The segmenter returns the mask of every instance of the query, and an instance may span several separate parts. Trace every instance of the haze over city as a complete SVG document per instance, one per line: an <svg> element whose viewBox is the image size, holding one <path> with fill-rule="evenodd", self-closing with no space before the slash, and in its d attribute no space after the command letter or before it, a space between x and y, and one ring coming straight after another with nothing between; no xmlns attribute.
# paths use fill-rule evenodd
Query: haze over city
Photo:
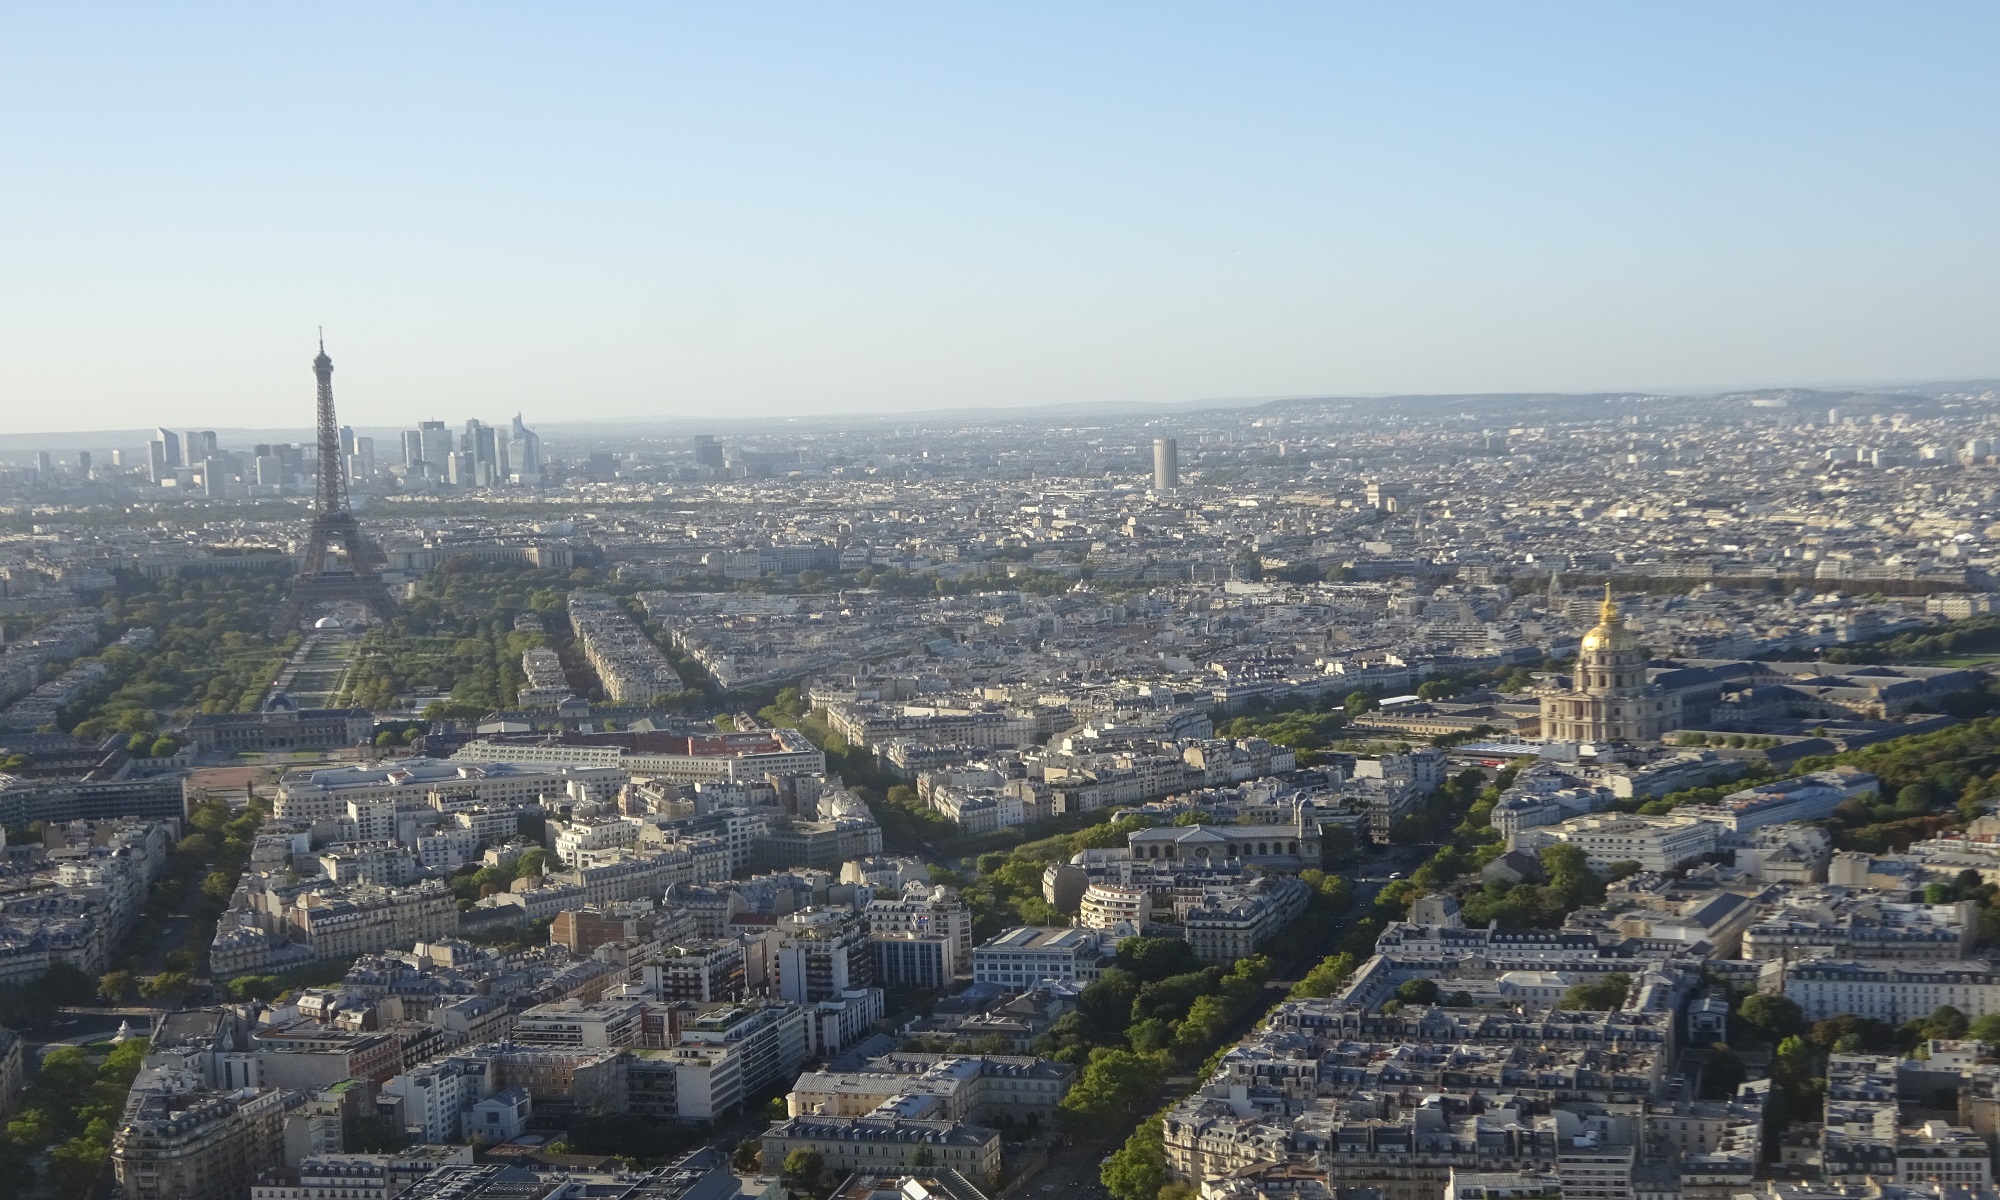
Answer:
<svg viewBox="0 0 2000 1200"><path fill-rule="evenodd" d="M1995 330L1993 7L902 5L22 9L0 34L0 1196L20 1200L2000 1200L2000 373Z"/></svg>
<svg viewBox="0 0 2000 1200"><path fill-rule="evenodd" d="M13 13L0 57L9 183L0 199L7 290L0 306L0 398L9 432L183 424L263 427L296 396L298 352L322 324L343 356L344 413L357 424L391 423L409 406L561 409L568 416L790 415L1061 403L1421 392L1668 390L1946 379L2000 375L1993 344L1995 105L1986 65L1999 19L1990 6L1734 5L1024 6L607 6L576 14L520 5L367 6L314 10L44 8Z"/></svg>

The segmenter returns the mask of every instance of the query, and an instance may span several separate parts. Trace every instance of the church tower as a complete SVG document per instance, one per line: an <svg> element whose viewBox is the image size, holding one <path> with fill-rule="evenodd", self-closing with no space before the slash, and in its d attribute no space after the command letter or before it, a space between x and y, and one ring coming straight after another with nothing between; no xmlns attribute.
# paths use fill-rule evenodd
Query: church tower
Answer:
<svg viewBox="0 0 2000 1200"><path fill-rule="evenodd" d="M1546 740L1604 744L1657 741L1680 723L1680 700L1646 681L1647 658L1634 633L1627 627L1607 582L1598 624L1584 635L1568 689L1551 689L1541 696L1542 735Z"/></svg>

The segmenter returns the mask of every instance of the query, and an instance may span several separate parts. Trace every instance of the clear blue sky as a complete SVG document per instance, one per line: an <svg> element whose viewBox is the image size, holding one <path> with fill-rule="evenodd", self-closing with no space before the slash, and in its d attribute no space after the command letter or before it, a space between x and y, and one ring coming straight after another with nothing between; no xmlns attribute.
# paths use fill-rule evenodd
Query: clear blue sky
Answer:
<svg viewBox="0 0 2000 1200"><path fill-rule="evenodd" d="M314 325L326 324L344 418L368 425L431 418L757 414L1348 392L1676 387L2000 374L2000 124L1993 73L2000 5L1038 4L989 4L13 5L0 26L0 431L305 421Z"/></svg>

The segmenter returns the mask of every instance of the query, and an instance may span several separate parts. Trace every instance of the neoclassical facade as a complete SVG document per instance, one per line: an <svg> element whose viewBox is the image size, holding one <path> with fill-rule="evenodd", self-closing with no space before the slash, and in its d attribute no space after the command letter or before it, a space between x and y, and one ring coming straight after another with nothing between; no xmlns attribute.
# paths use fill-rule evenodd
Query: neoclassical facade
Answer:
<svg viewBox="0 0 2000 1200"><path fill-rule="evenodd" d="M1680 699L1647 682L1646 655L1624 621L1607 583L1599 623L1584 636L1569 689L1544 691L1540 699L1542 736L1548 740L1598 744L1653 742L1680 725Z"/></svg>

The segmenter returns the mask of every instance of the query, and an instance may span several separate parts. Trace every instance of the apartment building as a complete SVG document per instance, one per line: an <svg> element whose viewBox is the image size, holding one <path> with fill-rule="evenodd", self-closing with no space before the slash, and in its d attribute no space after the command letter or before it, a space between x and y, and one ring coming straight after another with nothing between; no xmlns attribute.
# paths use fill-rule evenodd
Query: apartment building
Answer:
<svg viewBox="0 0 2000 1200"><path fill-rule="evenodd" d="M954 980L959 943L956 938L907 932L888 932L870 935L875 962L876 978L883 986L941 990L947 989Z"/></svg>
<svg viewBox="0 0 2000 1200"><path fill-rule="evenodd" d="M559 656L555 650L539 646L526 650L522 657L522 670L527 683L517 692L516 703L520 708L533 708L553 706L570 697L572 692Z"/></svg>
<svg viewBox="0 0 2000 1200"><path fill-rule="evenodd" d="M1146 887L1107 880L1089 882L1082 895L1078 907L1078 926L1118 936L1133 936L1147 933L1152 923L1152 891Z"/></svg>
<svg viewBox="0 0 2000 1200"><path fill-rule="evenodd" d="M1596 814L1569 819L1558 824L1521 830L1510 841L1510 848L1534 853L1552 844L1568 844L1583 850L1592 869L1604 873L1617 863L1637 863L1641 870L1661 872L1673 870L1719 850L1723 826L1713 822L1677 816L1648 816L1636 814Z"/></svg>
<svg viewBox="0 0 2000 1200"><path fill-rule="evenodd" d="M545 837L560 863L571 866L589 865L597 855L623 848L637 847L641 834L641 822L623 817L598 817L569 820L554 819L547 821Z"/></svg>
<svg viewBox="0 0 2000 1200"><path fill-rule="evenodd" d="M288 820L321 821L350 817L349 806L387 802L390 811L430 808L448 812L477 808L537 806L545 796L567 797L572 783L593 794L614 794L630 777L615 766L582 766L470 760L463 757L446 760L418 757L379 764L320 768L291 773L279 782L273 815Z"/></svg>
<svg viewBox="0 0 2000 1200"><path fill-rule="evenodd" d="M632 1001L608 1001L586 1002L568 1000L529 1007L517 1017L509 1038L520 1045L565 1049L621 1049L638 1044L648 1044L649 1005ZM654 1023L665 1020L663 1014Z"/></svg>
<svg viewBox="0 0 2000 1200"><path fill-rule="evenodd" d="M796 730L780 729L689 735L655 731L595 732L566 731L552 735L493 735L476 739L455 753L454 760L585 767L621 768L632 775L686 784L711 781L760 781L770 776L824 775L825 755Z"/></svg>
<svg viewBox="0 0 2000 1200"><path fill-rule="evenodd" d="M901 899L878 898L869 902L865 910L868 934L876 938L905 933L942 939L950 943L950 968L955 971L969 968L972 948L972 917L968 907L953 890L920 881L905 886Z"/></svg>
<svg viewBox="0 0 2000 1200"><path fill-rule="evenodd" d="M1008 1119L1052 1121L1062 1099L1074 1082L1078 1070L1073 1065L1027 1056L947 1055L900 1052L871 1059L861 1071L802 1073L787 1098L788 1115L862 1116L902 1097L933 1097L936 1101L934 1115L947 1120L998 1123Z"/></svg>
<svg viewBox="0 0 2000 1200"><path fill-rule="evenodd" d="M740 1111L745 1095L743 1078L744 1048L732 1044L684 1043L669 1048L634 1051L626 1066L627 1084L626 1109L633 1114L686 1123L714 1122Z"/></svg>
<svg viewBox="0 0 2000 1200"><path fill-rule="evenodd" d="M973 950L973 977L976 982L988 982L1024 988L1043 979L1055 979L1088 984L1101 974L1100 962L1109 955L1098 932L1085 929L1018 927L1003 932Z"/></svg>
<svg viewBox="0 0 2000 1200"><path fill-rule="evenodd" d="M710 1003L742 999L745 992L746 958L743 943L733 938L687 942L671 946L643 966L643 976L647 990L669 1001Z"/></svg>
<svg viewBox="0 0 2000 1200"><path fill-rule="evenodd" d="M1000 1167L1000 1134L991 1128L941 1120L914 1120L895 1117L813 1117L791 1117L770 1126L761 1137L765 1161L780 1162L794 1150L813 1150L822 1154L827 1170L837 1173L881 1172L906 1169L917 1163L956 1171L970 1179L990 1185L998 1178Z"/></svg>
<svg viewBox="0 0 2000 1200"><path fill-rule="evenodd" d="M1815 958L1885 962L1958 962L1971 956L1978 931L1976 906L1970 901L1946 904L1897 903L1872 892L1857 892L1838 886L1794 889L1783 896L1745 930L1742 940L1742 957L1755 961L1796 961Z"/></svg>
<svg viewBox="0 0 2000 1200"><path fill-rule="evenodd" d="M819 1058L831 1058L862 1039L884 1015L884 995L880 987L850 987L836 995L814 1002L806 1010L809 1053Z"/></svg>
<svg viewBox="0 0 2000 1200"><path fill-rule="evenodd" d="M805 1009L795 1004L745 1002L710 1008L681 1022L681 1046L700 1045L729 1048L737 1055L742 1094L755 1094L795 1074L809 1054Z"/></svg>
<svg viewBox="0 0 2000 1200"><path fill-rule="evenodd" d="M457 932L459 912L451 892L438 880L425 880L411 887L387 889L360 887L330 898L317 892L302 893L283 913L292 939L310 948L312 961L322 961L439 940Z"/></svg>
<svg viewBox="0 0 2000 1200"><path fill-rule="evenodd" d="M1928 1016L1939 1007L1949 1005L1974 1018L2000 1012L2000 971L1985 961L1929 962L1872 962L1815 960L1788 967L1782 991L1800 1006L1807 1019L1817 1021L1849 1013L1895 1024Z"/></svg>
<svg viewBox="0 0 2000 1200"><path fill-rule="evenodd" d="M1741 833L1772 824L1817 820L1831 816L1837 807L1848 800L1869 798L1879 794L1879 778L1852 767L1837 767L1829 770L1763 783L1728 794L1716 805L1703 807L1703 815L1725 824L1731 832Z"/></svg>
<svg viewBox="0 0 2000 1200"><path fill-rule="evenodd" d="M685 685L660 648L624 613L614 598L600 593L575 592L569 597L568 612L577 643L601 682L606 696L616 703L643 704L656 694L678 692Z"/></svg>
<svg viewBox="0 0 2000 1200"><path fill-rule="evenodd" d="M437 1144L456 1142L464 1137L464 1115L474 1103L493 1093L493 1079L486 1062L461 1056L455 1056L416 1065L384 1083L382 1094L395 1097L401 1102L403 1127L420 1131L422 1142Z"/></svg>
<svg viewBox="0 0 2000 1200"><path fill-rule="evenodd" d="M860 918L842 910L809 908L782 919L778 926L781 938L774 960L776 994L795 1004L809 1004L839 996L851 989L871 987L874 983L874 963L867 924Z"/></svg>
<svg viewBox="0 0 2000 1200"><path fill-rule="evenodd" d="M239 1060L244 1073L237 1081L255 1086L271 1086L317 1090L350 1078L382 1083L403 1070L403 1048L400 1039L392 1034L331 1028L309 1019L258 1028L252 1035L250 1053Z"/></svg>
<svg viewBox="0 0 2000 1200"><path fill-rule="evenodd" d="M302 1097L276 1088L245 1088L225 1093L208 1090L193 1078L173 1076L154 1089L134 1090L112 1138L111 1163L114 1177L128 1200L236 1200L247 1192L260 1171L283 1157L284 1116Z"/></svg>
<svg viewBox="0 0 2000 1200"><path fill-rule="evenodd" d="M1241 888L1221 889L1198 905L1188 908L1183 923L1185 938L1202 962L1225 966L1250 955L1303 914L1311 897L1311 889L1296 877L1268 876Z"/></svg>

